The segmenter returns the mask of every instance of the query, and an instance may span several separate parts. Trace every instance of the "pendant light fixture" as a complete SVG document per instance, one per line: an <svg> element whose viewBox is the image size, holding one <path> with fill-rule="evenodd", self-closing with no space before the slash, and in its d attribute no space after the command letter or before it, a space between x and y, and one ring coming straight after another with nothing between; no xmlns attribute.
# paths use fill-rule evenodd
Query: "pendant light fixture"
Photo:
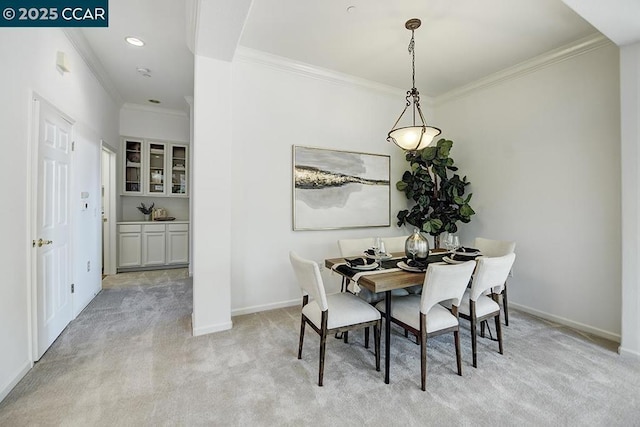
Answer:
<svg viewBox="0 0 640 427"><path fill-rule="evenodd" d="M415 86L415 50L414 31L420 27L421 23L420 19L415 18L408 20L405 24L405 28L411 30L411 39L408 48L409 53L412 55L412 88L407 93L405 107L388 134L387 141L392 142L401 148L408 151L420 150L428 146L432 142L435 137L441 133L440 129L426 125L425 119L420 107L420 98L419 93ZM411 105L412 109L412 126L398 127L400 121L407 110ZM420 122L416 124L416 113L417 111Z"/></svg>

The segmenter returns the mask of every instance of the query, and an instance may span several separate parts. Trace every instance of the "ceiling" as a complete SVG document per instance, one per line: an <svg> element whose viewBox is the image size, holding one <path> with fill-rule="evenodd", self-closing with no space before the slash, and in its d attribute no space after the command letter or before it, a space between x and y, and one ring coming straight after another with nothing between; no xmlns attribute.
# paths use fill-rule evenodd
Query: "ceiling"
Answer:
<svg viewBox="0 0 640 427"><path fill-rule="evenodd" d="M255 0L252 6L240 42L244 46L400 88L411 88L411 60L407 47L412 33L403 26L409 18L421 18L422 26L415 31L416 71L417 87L423 95L436 96L596 32L593 28L559 0L431 0L427 1L349 0L322 2L307 0ZM352 14L347 11L348 6L355 6Z"/></svg>
<svg viewBox="0 0 640 427"><path fill-rule="evenodd" d="M416 59L416 85L422 94L435 97L516 64L597 33L596 29L559 0L375 0L252 0L243 28L240 32L237 20L222 19L200 20L199 28L215 27L219 34L236 33L240 37L227 43L238 43L241 47L261 51L402 89L409 89L411 82L411 58L406 49L412 33L403 26L408 18L421 18L422 26L415 31ZM185 0L111 0L108 28L85 28L80 32L94 60L93 68L102 69L102 79L109 82L123 102L149 105L149 98L161 101L160 107L188 112L185 96L193 96L193 55L187 46L187 9ZM200 4L216 4L225 9L232 9L242 2L232 0L200 0ZM131 34L147 42L143 48L130 47L123 39ZM152 77L146 77L135 70L139 67L148 68ZM220 39L207 41L219 44Z"/></svg>
<svg viewBox="0 0 640 427"><path fill-rule="evenodd" d="M92 67L101 73L101 79L106 81L122 102L145 105L155 105L169 109L188 112L188 105L184 96L193 96L193 55L186 45L186 9L184 0L110 0L109 5L109 28L85 28L80 31L91 51L84 56L94 57ZM141 47L132 46L125 41L126 36L135 36L145 41L145 46ZM144 77L136 68L148 68L152 77ZM160 104L149 103L149 99L159 100Z"/></svg>

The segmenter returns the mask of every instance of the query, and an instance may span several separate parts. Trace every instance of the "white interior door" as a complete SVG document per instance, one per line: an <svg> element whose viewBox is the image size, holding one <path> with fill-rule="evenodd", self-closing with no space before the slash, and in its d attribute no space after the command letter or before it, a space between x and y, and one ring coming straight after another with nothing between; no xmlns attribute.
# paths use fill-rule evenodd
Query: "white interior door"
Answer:
<svg viewBox="0 0 640 427"><path fill-rule="evenodd" d="M103 225L102 229L103 255L103 274L108 275L116 274L116 206L116 153L107 148L103 142L101 163L102 167L101 177L102 193L102 217Z"/></svg>
<svg viewBox="0 0 640 427"><path fill-rule="evenodd" d="M70 206L71 162L71 124L51 107L37 100L36 110L39 110L38 135L36 235L33 244L35 250L36 273L37 323L36 354L35 360L39 359L72 319L71 280L71 229Z"/></svg>
<svg viewBox="0 0 640 427"><path fill-rule="evenodd" d="M101 178L102 222L102 240L103 244L102 255L102 273L106 275L112 260L110 258L111 252L111 243L109 230L110 202L110 181L109 177L110 171L110 153L103 148L101 162L102 166L101 171Z"/></svg>

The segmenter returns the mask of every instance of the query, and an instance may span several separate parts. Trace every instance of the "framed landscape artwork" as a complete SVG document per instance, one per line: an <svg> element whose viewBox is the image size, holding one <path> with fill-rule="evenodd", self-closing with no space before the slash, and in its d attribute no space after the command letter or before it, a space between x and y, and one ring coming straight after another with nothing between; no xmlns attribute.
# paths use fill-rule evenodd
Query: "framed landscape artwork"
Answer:
<svg viewBox="0 0 640 427"><path fill-rule="evenodd" d="M390 227L390 156L384 155L332 150L293 145L293 230L315 230L369 227Z"/></svg>

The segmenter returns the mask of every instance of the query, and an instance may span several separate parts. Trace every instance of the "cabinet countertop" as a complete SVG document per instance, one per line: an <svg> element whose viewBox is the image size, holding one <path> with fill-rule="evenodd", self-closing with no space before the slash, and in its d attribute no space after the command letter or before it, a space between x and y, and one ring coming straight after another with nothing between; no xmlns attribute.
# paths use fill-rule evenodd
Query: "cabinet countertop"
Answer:
<svg viewBox="0 0 640 427"><path fill-rule="evenodd" d="M116 222L117 225L124 224L143 224L141 225L150 224L177 224L175 223L182 224L187 224L190 222L187 220L174 220L170 221L122 221Z"/></svg>

